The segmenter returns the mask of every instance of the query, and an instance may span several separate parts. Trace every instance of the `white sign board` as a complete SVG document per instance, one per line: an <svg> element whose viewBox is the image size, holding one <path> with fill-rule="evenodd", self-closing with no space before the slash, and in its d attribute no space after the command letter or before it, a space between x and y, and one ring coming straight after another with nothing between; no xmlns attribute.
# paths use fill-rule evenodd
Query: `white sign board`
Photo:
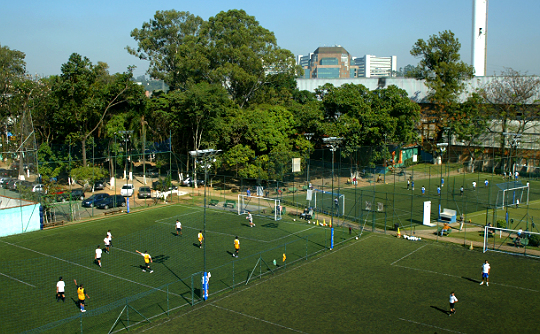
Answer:
<svg viewBox="0 0 540 334"><path fill-rule="evenodd" d="M432 224L430 219L431 211L431 201L426 201L424 202L423 221L423 225L430 226L435 226L435 224Z"/></svg>

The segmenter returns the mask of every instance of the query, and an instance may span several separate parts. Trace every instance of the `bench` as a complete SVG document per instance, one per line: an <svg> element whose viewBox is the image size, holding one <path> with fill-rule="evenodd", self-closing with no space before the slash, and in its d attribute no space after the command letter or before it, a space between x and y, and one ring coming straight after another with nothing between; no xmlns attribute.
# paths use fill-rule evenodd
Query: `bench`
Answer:
<svg viewBox="0 0 540 334"><path fill-rule="evenodd" d="M446 231L442 234L444 237L444 235L449 236L450 232L451 234L452 229L450 229ZM443 227L439 227L437 233L439 235L441 235L441 232L443 229Z"/></svg>
<svg viewBox="0 0 540 334"><path fill-rule="evenodd" d="M236 205L236 201L234 200L226 200L224 204L222 205L225 207L229 207L229 206L233 209L234 209Z"/></svg>
<svg viewBox="0 0 540 334"><path fill-rule="evenodd" d="M513 237L513 244L517 247L521 246L525 247L528 246L529 242L529 239L527 238L519 238L515 237L514 239Z"/></svg>
<svg viewBox="0 0 540 334"><path fill-rule="evenodd" d="M213 206L217 206L219 204L219 200L215 199L211 199L209 204Z"/></svg>
<svg viewBox="0 0 540 334"><path fill-rule="evenodd" d="M456 210L449 209L445 208L440 214L440 221L452 223L455 223L456 221Z"/></svg>
<svg viewBox="0 0 540 334"><path fill-rule="evenodd" d="M305 191L306 191L310 188L309 187L305 185L306 186L302 186L302 190Z"/></svg>
<svg viewBox="0 0 540 334"><path fill-rule="evenodd" d="M288 191L293 193L297 191L298 189L295 187L291 187L287 189L289 190Z"/></svg>
<svg viewBox="0 0 540 334"><path fill-rule="evenodd" d="M104 215L109 215L119 213L123 211L122 209L115 209L117 210L113 210L105 212L104 211Z"/></svg>

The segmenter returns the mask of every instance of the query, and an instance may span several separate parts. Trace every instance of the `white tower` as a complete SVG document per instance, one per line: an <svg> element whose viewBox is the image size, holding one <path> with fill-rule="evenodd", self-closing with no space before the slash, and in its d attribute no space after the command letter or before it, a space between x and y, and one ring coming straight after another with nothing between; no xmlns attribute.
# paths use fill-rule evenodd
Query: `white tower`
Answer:
<svg viewBox="0 0 540 334"><path fill-rule="evenodd" d="M488 0L473 0L472 35L472 64L475 70L475 76L486 76L486 60L487 38L487 22Z"/></svg>

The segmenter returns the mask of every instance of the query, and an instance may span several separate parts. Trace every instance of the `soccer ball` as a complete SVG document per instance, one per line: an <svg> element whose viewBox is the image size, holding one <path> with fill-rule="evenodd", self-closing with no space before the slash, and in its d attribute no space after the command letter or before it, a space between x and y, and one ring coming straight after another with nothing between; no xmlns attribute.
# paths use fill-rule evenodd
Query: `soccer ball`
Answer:
<svg viewBox="0 0 540 334"><path fill-rule="evenodd" d="M358 236L354 239L358 240L359 239Z"/></svg>
<svg viewBox="0 0 540 334"><path fill-rule="evenodd" d="M293 221L296 221L296 219L293 219Z"/></svg>

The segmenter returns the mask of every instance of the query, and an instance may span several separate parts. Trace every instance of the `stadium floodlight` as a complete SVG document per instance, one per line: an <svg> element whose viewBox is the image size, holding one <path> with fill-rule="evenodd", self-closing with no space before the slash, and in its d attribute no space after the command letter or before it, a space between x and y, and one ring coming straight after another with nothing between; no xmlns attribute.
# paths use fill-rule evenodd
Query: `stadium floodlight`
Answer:
<svg viewBox="0 0 540 334"><path fill-rule="evenodd" d="M204 150L198 150L190 151L189 154L195 159L199 159L200 163L204 169L205 173L204 184L204 190L203 223L203 287L203 299L207 301L208 295L208 284L209 276L207 271L206 256L206 219L207 197L206 187L208 179L208 170L212 167L212 163L216 161L215 156L221 152L222 150L206 149ZM195 173L194 182L196 187L197 182Z"/></svg>
<svg viewBox="0 0 540 334"><path fill-rule="evenodd" d="M330 147L330 151L332 152L332 193L334 193L334 162L335 158L334 157L335 151L336 151L343 140L343 138L335 137L326 137L328 138L323 138L323 142L329 147ZM331 221L331 243L330 248L332 251L334 244L334 210L335 204L339 201L337 198L337 201L332 200Z"/></svg>

